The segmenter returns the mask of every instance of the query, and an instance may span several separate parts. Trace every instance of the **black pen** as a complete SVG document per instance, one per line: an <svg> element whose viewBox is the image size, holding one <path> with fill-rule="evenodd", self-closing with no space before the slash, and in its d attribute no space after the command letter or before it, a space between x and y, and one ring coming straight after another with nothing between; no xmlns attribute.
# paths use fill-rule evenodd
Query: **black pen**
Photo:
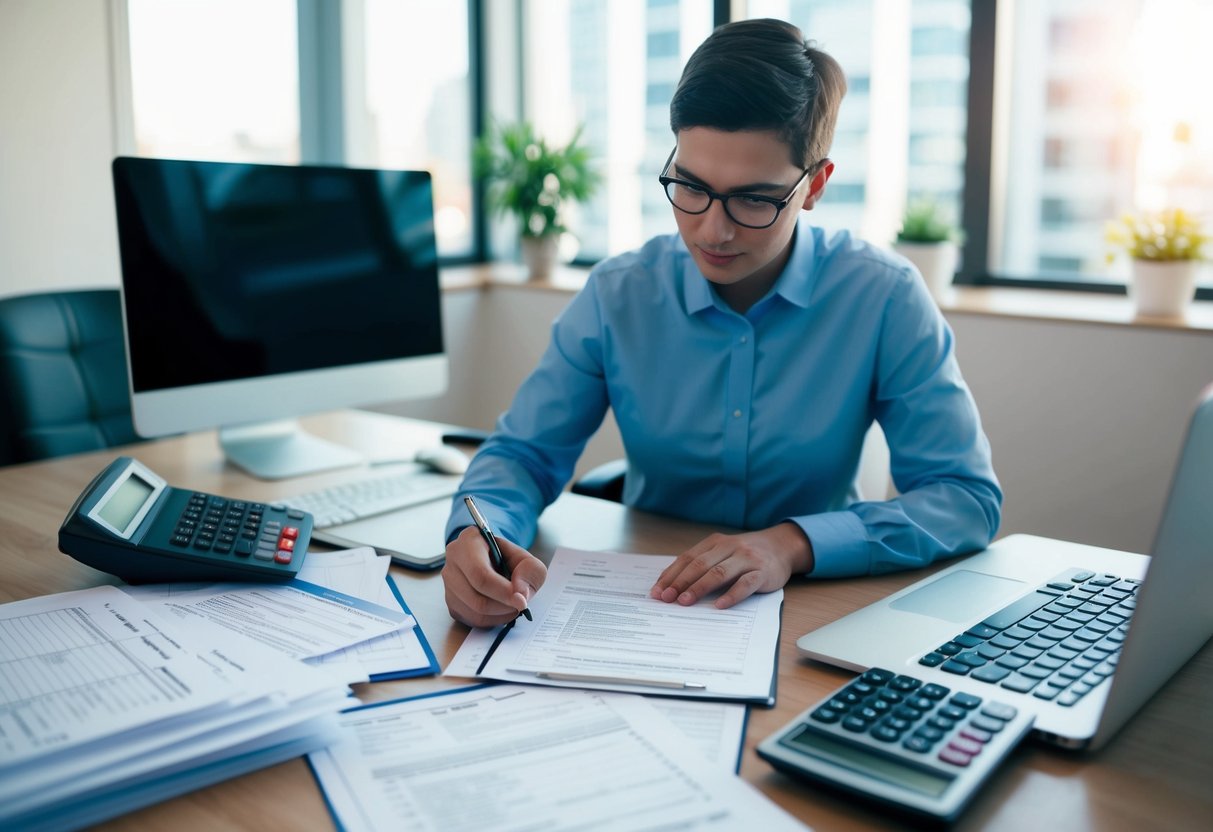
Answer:
<svg viewBox="0 0 1213 832"><path fill-rule="evenodd" d="M481 535L485 541L489 551L491 563L495 571L508 580L512 577L510 571L501 552L495 536L471 496L465 496L464 501ZM529 620L533 620L532 615L528 608L524 608L521 613Z"/></svg>

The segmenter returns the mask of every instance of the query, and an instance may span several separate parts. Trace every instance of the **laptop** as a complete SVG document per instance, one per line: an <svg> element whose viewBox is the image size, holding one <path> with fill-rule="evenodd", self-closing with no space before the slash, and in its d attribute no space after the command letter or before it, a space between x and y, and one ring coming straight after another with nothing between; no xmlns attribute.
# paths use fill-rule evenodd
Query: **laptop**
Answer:
<svg viewBox="0 0 1213 832"><path fill-rule="evenodd" d="M881 667L985 697L995 697L1035 714L1035 735L1062 748L1095 750L1103 745L1213 634L1213 428L1213 384L1202 392L1190 422L1150 556L1023 534L1011 535L882 600L800 637L797 644L801 656L858 671Z"/></svg>

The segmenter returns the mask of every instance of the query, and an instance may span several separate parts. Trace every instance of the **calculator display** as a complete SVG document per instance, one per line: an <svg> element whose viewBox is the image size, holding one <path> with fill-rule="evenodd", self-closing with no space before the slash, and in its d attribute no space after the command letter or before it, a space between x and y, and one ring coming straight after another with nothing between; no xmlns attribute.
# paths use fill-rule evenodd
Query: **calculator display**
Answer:
<svg viewBox="0 0 1213 832"><path fill-rule="evenodd" d="M155 490L153 485L140 478L133 471L118 488L96 510L96 515L118 530L125 530Z"/></svg>
<svg viewBox="0 0 1213 832"><path fill-rule="evenodd" d="M806 728L795 736L786 738L784 742L802 752L826 758L836 763L916 792L935 797L942 795L952 780L871 752L857 745L845 743Z"/></svg>

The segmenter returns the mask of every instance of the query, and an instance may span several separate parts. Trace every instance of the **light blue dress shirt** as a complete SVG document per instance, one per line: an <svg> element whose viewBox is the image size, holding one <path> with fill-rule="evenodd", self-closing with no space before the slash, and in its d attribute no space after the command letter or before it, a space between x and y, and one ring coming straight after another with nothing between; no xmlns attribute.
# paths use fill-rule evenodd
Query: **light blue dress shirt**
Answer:
<svg viewBox="0 0 1213 832"><path fill-rule="evenodd" d="M731 310L701 274L678 234L655 238L636 251L609 259L594 268L585 287L553 323L551 344L469 467L447 525L447 540L471 522L461 498L471 493L498 534L527 548L535 537L538 515L565 487L586 442L612 408L629 461L623 502L636 508L720 526L756 531L789 519L801 526L814 547L813 577L851 576L923 566L937 559L984 548L998 529L1002 496L976 406L956 363L952 331L908 262L840 232L830 236L801 219L788 263L770 292L743 315ZM862 443L873 420L880 422L890 448L892 478L900 495L888 501L858 501L857 475Z"/></svg>

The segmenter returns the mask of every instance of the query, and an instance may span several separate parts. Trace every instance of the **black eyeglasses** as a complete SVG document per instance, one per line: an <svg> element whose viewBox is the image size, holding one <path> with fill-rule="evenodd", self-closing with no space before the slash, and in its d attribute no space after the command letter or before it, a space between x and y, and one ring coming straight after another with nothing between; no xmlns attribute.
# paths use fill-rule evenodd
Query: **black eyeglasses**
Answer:
<svg viewBox="0 0 1213 832"><path fill-rule="evenodd" d="M723 194L714 192L698 184L665 175L677 149L675 146L666 162L659 179L671 204L677 209L692 215L704 214L709 208L713 200L719 200L729 218L737 224L747 228L762 229L773 225L781 212L790 202L794 193L818 165L813 165L806 169L784 198L779 199L758 194L740 193Z"/></svg>

